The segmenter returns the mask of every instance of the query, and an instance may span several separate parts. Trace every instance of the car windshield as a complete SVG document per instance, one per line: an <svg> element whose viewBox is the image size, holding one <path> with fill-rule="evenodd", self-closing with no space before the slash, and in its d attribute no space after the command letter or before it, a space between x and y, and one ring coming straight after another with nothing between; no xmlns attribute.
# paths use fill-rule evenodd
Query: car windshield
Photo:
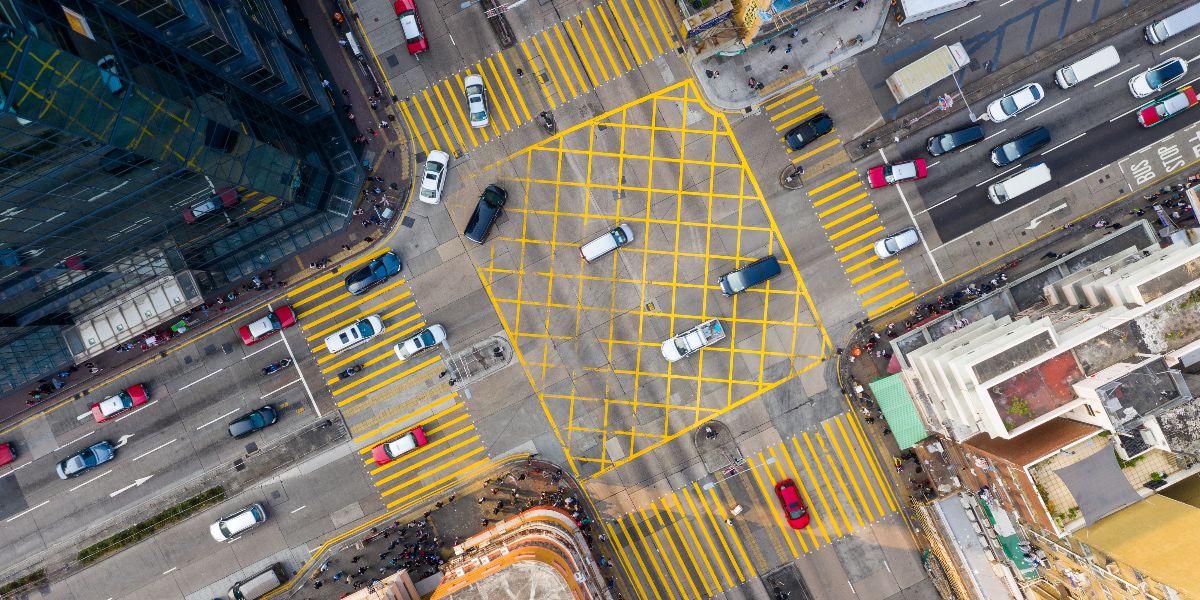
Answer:
<svg viewBox="0 0 1200 600"><path fill-rule="evenodd" d="M364 319L356 325L361 337L366 338L372 336L375 332L370 322Z"/></svg>
<svg viewBox="0 0 1200 600"><path fill-rule="evenodd" d="M487 205L493 208L500 208L503 204L503 199L489 190L484 192L483 199Z"/></svg>
<svg viewBox="0 0 1200 600"><path fill-rule="evenodd" d="M1004 113L1010 115L1016 113L1017 109L1017 105L1015 100L1011 97L1006 97L1001 100L1000 105Z"/></svg>
<svg viewBox="0 0 1200 600"><path fill-rule="evenodd" d="M420 347L424 347L432 345L434 342L434 337L431 331L426 330L419 334L418 339Z"/></svg>
<svg viewBox="0 0 1200 600"><path fill-rule="evenodd" d="M276 329L282 329L282 324L280 320L276 314L272 312L265 318L269 321L271 328Z"/></svg>
<svg viewBox="0 0 1200 600"><path fill-rule="evenodd" d="M618 228L611 231L612 236L617 245L623 245L629 241L622 229Z"/></svg>
<svg viewBox="0 0 1200 600"><path fill-rule="evenodd" d="M790 503L788 506L788 510L789 518L794 519L798 519L804 516L806 512L802 505L797 502L795 503Z"/></svg>
<svg viewBox="0 0 1200 600"><path fill-rule="evenodd" d="M361 269L350 276L350 283L358 283L371 278L375 265L371 264L365 268Z"/></svg>
<svg viewBox="0 0 1200 600"><path fill-rule="evenodd" d="M428 161L425 166L425 170L428 176L435 176L443 170L444 166L440 163L432 161Z"/></svg>
<svg viewBox="0 0 1200 600"><path fill-rule="evenodd" d="M257 411L250 414L249 417L249 423L255 428L261 428L265 426L266 422L264 415L263 416L261 412Z"/></svg>
<svg viewBox="0 0 1200 600"><path fill-rule="evenodd" d="M93 450L89 448L82 451L77 457L79 461L76 468L82 468L86 466L93 466L98 462L98 458Z"/></svg>
<svg viewBox="0 0 1200 600"><path fill-rule="evenodd" d="M1163 86L1168 81L1182 74L1182 63L1178 61L1174 61L1160 67L1152 70L1147 73L1147 82L1151 87L1156 88Z"/></svg>
<svg viewBox="0 0 1200 600"><path fill-rule="evenodd" d="M883 244L886 250L890 253L895 253L899 251L899 248L895 238L894 237L890 237L885 239Z"/></svg>

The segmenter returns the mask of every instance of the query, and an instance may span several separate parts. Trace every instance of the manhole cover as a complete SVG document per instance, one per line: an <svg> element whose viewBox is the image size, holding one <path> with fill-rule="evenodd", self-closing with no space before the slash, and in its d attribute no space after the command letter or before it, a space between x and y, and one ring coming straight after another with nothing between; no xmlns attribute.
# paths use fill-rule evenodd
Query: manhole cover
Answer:
<svg viewBox="0 0 1200 600"><path fill-rule="evenodd" d="M280 493L278 490L274 490L273 492L272 490L271 496L272 500L276 500L280 497Z"/></svg>
<svg viewBox="0 0 1200 600"><path fill-rule="evenodd" d="M185 356L184 359L185 365L189 365L191 364L193 360L191 356L189 355L190 356Z"/></svg>
<svg viewBox="0 0 1200 600"><path fill-rule="evenodd" d="M391 67L395 67L400 63L394 54L389 54L386 58L387 65Z"/></svg>
<svg viewBox="0 0 1200 600"><path fill-rule="evenodd" d="M232 351L233 346L229 343L226 343L222 345L222 349L225 354L230 354Z"/></svg>
<svg viewBox="0 0 1200 600"><path fill-rule="evenodd" d="M209 345L204 348L204 352L206 356L212 355L217 352L217 347L214 345Z"/></svg>
<svg viewBox="0 0 1200 600"><path fill-rule="evenodd" d="M245 445L247 455L248 454L252 454L258 450L257 443L251 442Z"/></svg>
<svg viewBox="0 0 1200 600"><path fill-rule="evenodd" d="M415 221L412 217L406 216L402 220L402 225L407 228L411 228L415 223Z"/></svg>
<svg viewBox="0 0 1200 600"><path fill-rule="evenodd" d="M805 38L801 38L800 41L801 45L803 45L807 44L809 40L808 39L807 37L803 37Z"/></svg>
<svg viewBox="0 0 1200 600"><path fill-rule="evenodd" d="M245 469L245 464L242 459L238 459L234 461L234 467L236 471L240 471Z"/></svg>

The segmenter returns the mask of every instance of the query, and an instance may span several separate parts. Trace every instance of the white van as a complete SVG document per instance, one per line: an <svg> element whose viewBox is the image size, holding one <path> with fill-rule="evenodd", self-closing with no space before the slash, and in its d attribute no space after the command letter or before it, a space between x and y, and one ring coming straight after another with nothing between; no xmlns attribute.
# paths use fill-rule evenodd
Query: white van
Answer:
<svg viewBox="0 0 1200 600"><path fill-rule="evenodd" d="M375 314L360 320L351 325L344 328L325 338L325 346L331 354L336 353L361 343L374 336L383 332L385 328L379 315Z"/></svg>
<svg viewBox="0 0 1200 600"><path fill-rule="evenodd" d="M1051 174L1049 168L1043 163L1036 163L1016 174L998 183L989 186L988 195L993 203L999 205L1051 181Z"/></svg>
<svg viewBox="0 0 1200 600"><path fill-rule="evenodd" d="M287 576L282 566L278 563L274 563L265 570L244 581L236 583L231 587L227 595L229 600L257 600L286 582Z"/></svg>
<svg viewBox="0 0 1200 600"><path fill-rule="evenodd" d="M1121 57L1115 47L1110 45L1102 48L1091 54L1079 60L1060 68L1055 74L1055 81L1060 88L1066 89L1076 85L1083 81L1118 65Z"/></svg>
<svg viewBox="0 0 1200 600"><path fill-rule="evenodd" d="M627 224L621 224L614 228L607 231L600 236L580 246L580 255L586 262L591 262L633 241L633 231Z"/></svg>
<svg viewBox="0 0 1200 600"><path fill-rule="evenodd" d="M1144 36L1147 41L1152 44L1162 43L1171 37L1185 30L1200 24L1200 2L1162 19L1153 21L1144 28Z"/></svg>

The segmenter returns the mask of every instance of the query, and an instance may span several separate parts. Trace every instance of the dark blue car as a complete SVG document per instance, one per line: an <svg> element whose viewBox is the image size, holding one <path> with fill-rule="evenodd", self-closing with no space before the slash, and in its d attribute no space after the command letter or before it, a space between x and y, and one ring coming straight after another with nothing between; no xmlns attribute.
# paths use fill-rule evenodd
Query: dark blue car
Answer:
<svg viewBox="0 0 1200 600"><path fill-rule="evenodd" d="M402 267L402 261L394 252L390 251L372 260L363 267L347 276L345 283L347 291L353 295L358 295L385 281L400 271Z"/></svg>

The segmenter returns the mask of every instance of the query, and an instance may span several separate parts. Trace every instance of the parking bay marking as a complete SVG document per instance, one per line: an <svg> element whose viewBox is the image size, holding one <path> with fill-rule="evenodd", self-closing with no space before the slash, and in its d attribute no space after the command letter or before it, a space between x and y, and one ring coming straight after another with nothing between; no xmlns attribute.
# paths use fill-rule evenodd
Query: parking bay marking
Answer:
<svg viewBox="0 0 1200 600"><path fill-rule="evenodd" d="M212 420L201 425L196 428L197 431L205 427L223 419L228 416L233 414L242 409L236 408Z"/></svg>

